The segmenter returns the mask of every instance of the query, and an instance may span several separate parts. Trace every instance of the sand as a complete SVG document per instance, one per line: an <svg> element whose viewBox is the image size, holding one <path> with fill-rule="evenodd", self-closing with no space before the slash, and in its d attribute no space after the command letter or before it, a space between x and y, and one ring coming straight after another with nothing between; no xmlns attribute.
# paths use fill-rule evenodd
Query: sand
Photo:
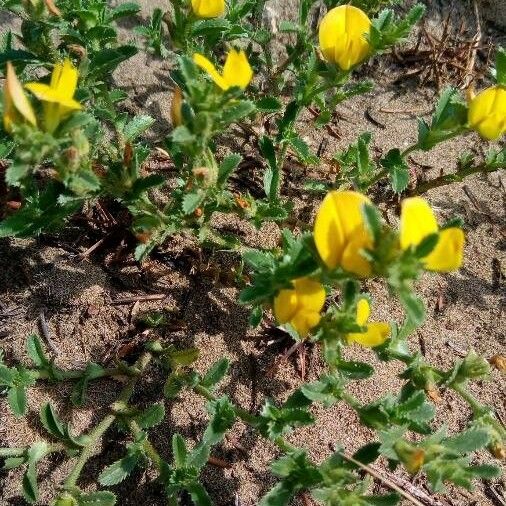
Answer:
<svg viewBox="0 0 506 506"><path fill-rule="evenodd" d="M75 256L101 237L99 232L82 233L73 220L62 233L31 240L0 240L0 343L9 362L27 359L23 346L27 335L39 331L37 320L42 310L48 320L51 336L59 351L55 361L62 367L77 367L90 360L102 363L123 352L127 343L157 337L178 347L197 346L202 350L196 366L202 372L223 355L231 360L231 375L219 389L240 405L255 412L267 396L281 401L302 383L301 368L296 355L283 362L280 355L292 344L285 339L269 344L273 328L268 322L256 331L248 328L248 310L236 303L238 292L231 279L230 270L239 266L235 255L220 252L200 256L191 238L174 237L142 266L132 261L130 244L112 238L83 261ZM427 306L428 320L412 337L413 350L422 344L426 358L440 367L448 367L470 348L487 357L506 352L504 315L506 244L504 174L495 173L486 177L478 176L434 190L427 195L441 222L457 214L465 220L466 241L464 266L459 272L446 275L426 274L417 286ZM304 171L295 163L288 161L286 194L295 200L298 219L309 224L319 200L301 192L306 177L331 177L331 157L365 130L373 133L376 152L409 145L416 137L416 115L430 110L435 94L433 82L420 87L416 80L395 82L403 72L388 55L368 64L361 75L380 75L375 91L338 107L339 119L333 127L342 135L340 141L328 136L325 130L314 130L309 114L303 117L298 128L315 152L324 137L330 141L319 166ZM205 467L203 481L218 506L254 506L276 481L267 467L278 454L277 450L239 422L212 455L230 463L230 468ZM40 405L50 399L77 432L85 431L105 414L122 386L109 380L93 384L85 409L71 408L68 386L55 389L42 383L29 392L29 417L16 420L9 412L5 398L0 399L0 446L24 446L42 437L43 431L36 416ZM141 53L121 67L114 80L133 97L125 105L130 112L148 112L158 120L150 138L155 141L169 132L169 62L161 62L151 56ZM329 409L314 407L317 425L294 431L289 441L308 449L310 456L319 462L328 456L332 444L340 443L350 452L375 438L373 432L360 427L352 410L341 403ZM165 402L167 417L153 433L153 443L164 457L170 458L170 435L180 431L193 445L199 438L207 418L203 399L186 392L178 402ZM473 134L411 158L420 176L428 178L451 171L458 156L467 150L481 151L487 147ZM399 389L398 363L378 364L371 351L350 347L349 358L370 360L378 368L374 378L352 385L353 392L365 402ZM165 501L151 471L142 470L114 489L121 505L163 505ZM99 470L121 456L128 437L114 429L108 432L102 446L103 453L90 461L79 485L93 491ZM504 376L495 370L489 382L472 384L475 395L493 407L502 420L506 420ZM438 408L437 423L446 423L452 432L464 428L471 413L451 392L445 392ZM247 244L275 246L280 236L276 226L267 225L259 232L240 222L221 217L216 223L240 232ZM364 286L374 296L374 319L399 320L402 314L399 305L388 296L382 283L369 280ZM496 505L486 484L478 483L476 490L470 493L452 488L438 498L444 505ZM66 476L70 462L54 457L41 465L41 504L48 504L52 489ZM137 388L133 401L142 405L162 400L163 374L155 369ZM170 326L140 338L135 317L154 309L170 311ZM0 473L0 505L21 505L18 472ZM317 348L309 347L306 352L306 380L316 379L323 369ZM122 296L163 293L164 300L121 305L110 304ZM268 2L282 20L294 16L293 2ZM486 23L483 34L488 42L505 44L505 35ZM445 12L432 5L428 17L428 25L436 31ZM463 10L471 37L476 27L470 10ZM396 221L396 206L381 204L390 220ZM143 0L142 16L149 14L154 2ZM366 108L382 127L363 116ZM114 261L114 251L123 251L122 262ZM504 479L498 479L495 486L504 493ZM479 454L478 461L489 461L487 454ZM293 504L304 504L299 497Z"/></svg>

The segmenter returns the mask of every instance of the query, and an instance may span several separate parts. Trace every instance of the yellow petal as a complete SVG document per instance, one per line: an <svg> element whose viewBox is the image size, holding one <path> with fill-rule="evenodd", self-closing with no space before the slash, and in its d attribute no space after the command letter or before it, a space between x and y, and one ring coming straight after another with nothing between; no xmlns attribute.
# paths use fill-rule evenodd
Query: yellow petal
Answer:
<svg viewBox="0 0 506 506"><path fill-rule="evenodd" d="M204 56L198 53L194 53L193 58L195 64L208 73L211 78L220 88L224 90L228 89L228 84L224 79L219 73L213 63Z"/></svg>
<svg viewBox="0 0 506 506"><path fill-rule="evenodd" d="M417 246L425 237L438 232L438 226L435 215L427 202L423 199L419 197L405 199L402 203L400 225L400 243L403 250L413 246Z"/></svg>
<svg viewBox="0 0 506 506"><path fill-rule="evenodd" d="M332 191L325 197L316 215L314 229L314 240L319 254L325 264L332 269L341 264L343 254L348 244L357 233L362 233L365 229L362 213L362 208L365 203L370 203L369 199L360 193L349 191Z"/></svg>
<svg viewBox="0 0 506 506"><path fill-rule="evenodd" d="M296 291L292 289L282 289L277 295L274 300L274 313L276 318L279 323L287 323L293 318L297 311L298 307L298 301Z"/></svg>
<svg viewBox="0 0 506 506"><path fill-rule="evenodd" d="M494 86L484 90L471 100L468 111L468 122L471 128L475 129L483 138L494 141L506 133L506 88L499 86Z"/></svg>
<svg viewBox="0 0 506 506"><path fill-rule="evenodd" d="M318 325L321 318L320 313L316 312L308 311L300 311L291 319L290 323L296 330L300 337L306 337L311 329Z"/></svg>
<svg viewBox="0 0 506 506"><path fill-rule="evenodd" d="M370 313L370 305L367 299L363 298L358 301L357 306L357 313L356 320L357 324L361 326L365 326L365 325L369 319Z"/></svg>
<svg viewBox="0 0 506 506"><path fill-rule="evenodd" d="M231 49L227 56L223 70L223 77L229 88L231 87L237 86L244 90L248 86L252 79L253 75L253 71L243 50L237 52L235 49Z"/></svg>
<svg viewBox="0 0 506 506"><path fill-rule="evenodd" d="M58 90L51 87L45 84L39 83L29 83L25 85L25 88L32 92L38 99L42 101L47 102L58 104L68 109L73 110L78 110L82 108L81 104L75 100L71 98L64 97Z"/></svg>
<svg viewBox="0 0 506 506"><path fill-rule="evenodd" d="M195 15L202 18L212 18L222 16L225 12L225 0L192 0L192 9Z"/></svg>
<svg viewBox="0 0 506 506"><path fill-rule="evenodd" d="M7 64L7 70L4 88L4 126L8 132L15 121L16 112L20 114L24 119L34 126L37 124L34 112L21 84L18 79L12 65L9 61Z"/></svg>
<svg viewBox="0 0 506 506"><path fill-rule="evenodd" d="M363 333L352 333L347 336L349 342L355 342L366 347L375 347L384 343L390 334L390 325L384 322L375 322L367 325L367 330Z"/></svg>
<svg viewBox="0 0 506 506"><path fill-rule="evenodd" d="M300 278L294 281L294 285L297 296L298 307L306 311L312 311L319 313L322 309L324 305L326 296L325 290L322 284L309 278L305 277L306 278Z"/></svg>
<svg viewBox="0 0 506 506"><path fill-rule="evenodd" d="M330 10L323 19L320 25L319 32L319 41L321 50L326 60L337 64L343 70L348 70L365 59L370 51L370 47L365 36L370 32L371 22L365 13L356 7L348 5L343 5Z"/></svg>
<svg viewBox="0 0 506 506"><path fill-rule="evenodd" d="M342 268L347 271L353 273L362 278L371 276L372 272L372 267L369 261L363 255L364 250L373 248L373 241L368 231L364 229L359 229L351 238L344 249L341 261Z"/></svg>
<svg viewBox="0 0 506 506"><path fill-rule="evenodd" d="M69 59L66 59L63 63L55 66L51 81L51 87L55 89L62 99L67 100L72 99L76 91L79 74L77 70Z"/></svg>
<svg viewBox="0 0 506 506"><path fill-rule="evenodd" d="M432 252L424 259L425 267L430 270L442 272L448 272L457 270L461 267L463 260L464 243L465 239L464 233L461 228L454 227L445 229L440 232L438 241Z"/></svg>

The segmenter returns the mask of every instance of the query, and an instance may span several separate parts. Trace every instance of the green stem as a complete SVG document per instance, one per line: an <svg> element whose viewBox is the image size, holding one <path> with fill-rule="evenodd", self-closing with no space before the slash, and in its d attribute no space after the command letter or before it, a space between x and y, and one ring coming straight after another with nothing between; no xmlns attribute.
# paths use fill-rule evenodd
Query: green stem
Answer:
<svg viewBox="0 0 506 506"><path fill-rule="evenodd" d="M410 146L401 152L401 157L404 158L410 154L418 149L418 143L417 143Z"/></svg>
<svg viewBox="0 0 506 506"><path fill-rule="evenodd" d="M143 448L145 452L148 457L156 467L160 473L162 469L163 460L158 452L149 440L145 439L143 442ZM138 424L135 420L130 420L128 423L129 428L134 436L137 437L141 434L142 430Z"/></svg>
<svg viewBox="0 0 506 506"><path fill-rule="evenodd" d="M85 374L85 370L73 370L65 371L59 370L59 375L61 373L62 381L69 380L78 380L82 378ZM125 375L125 370L120 368L108 368L97 374L94 378L100 378L116 376ZM29 370L30 374L36 379L44 380L47 379L51 379L52 377L49 371L45 370L31 369L33 370Z"/></svg>
<svg viewBox="0 0 506 506"><path fill-rule="evenodd" d="M481 164L476 166L463 169L455 173L443 175L429 181L417 185L409 195L415 196L423 194L432 189L436 188L460 181L465 178L474 174L480 173L484 174L498 170L502 167L492 166L488 166L485 164Z"/></svg>
<svg viewBox="0 0 506 506"><path fill-rule="evenodd" d="M364 185L364 189L366 190L388 175L389 171L385 168L382 169L368 181ZM404 158L412 152L418 150L418 144L413 144L401 152L401 157Z"/></svg>
<svg viewBox="0 0 506 506"><path fill-rule="evenodd" d="M355 410L359 410L362 407L360 402L351 394L349 392L343 391L341 394L341 398L347 403Z"/></svg>
<svg viewBox="0 0 506 506"><path fill-rule="evenodd" d="M237 417L241 418L245 422L254 426L258 423L258 417L252 414L248 411L238 406L234 406L234 410ZM196 385L193 390L198 394L202 396L209 401L214 401L218 398L207 388L201 385Z"/></svg>
<svg viewBox="0 0 506 506"><path fill-rule="evenodd" d="M453 383L449 385L455 392L459 394L464 401L469 405L474 415L481 415L488 409L480 403L467 389L465 385L461 383Z"/></svg>
<svg viewBox="0 0 506 506"><path fill-rule="evenodd" d="M111 413L104 418L94 429L89 435L89 443L83 449L78 459L71 472L64 483L64 488L69 489L76 486L77 481L86 463L92 456L96 445L99 440L114 422L117 416L117 413ZM138 375L131 378L122 391L116 402L116 403L127 403L132 395L136 384L140 376L152 359L151 353L146 352L136 361L135 368L139 371Z"/></svg>

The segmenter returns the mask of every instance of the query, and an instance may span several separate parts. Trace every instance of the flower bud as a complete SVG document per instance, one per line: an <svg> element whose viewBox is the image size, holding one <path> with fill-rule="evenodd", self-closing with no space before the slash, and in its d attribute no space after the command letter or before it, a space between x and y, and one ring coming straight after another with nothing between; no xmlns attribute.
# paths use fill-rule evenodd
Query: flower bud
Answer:
<svg viewBox="0 0 506 506"><path fill-rule="evenodd" d="M191 4L193 12L197 17L204 18L213 18L222 16L225 12L225 0L192 0Z"/></svg>
<svg viewBox="0 0 506 506"><path fill-rule="evenodd" d="M350 70L354 66L366 59L371 49L365 35L370 33L371 22L367 15L359 8L349 5L343 5L331 9L325 16L320 24L319 33L319 44L324 57L328 61L336 64L344 71Z"/></svg>
<svg viewBox="0 0 506 506"><path fill-rule="evenodd" d="M497 441L497 442L492 443L489 447L489 449L492 455L496 458L500 460L506 460L506 448L502 442Z"/></svg>
<svg viewBox="0 0 506 506"><path fill-rule="evenodd" d="M3 99L4 103L3 117L4 127L7 132L12 132L12 126L20 123L27 122L34 126L37 125L35 114L22 86L17 77L14 68L10 62L8 62L4 87Z"/></svg>
<svg viewBox="0 0 506 506"><path fill-rule="evenodd" d="M490 364L485 359L474 352L474 350L470 350L458 367L457 373L455 376L454 382L462 382L468 379L476 379L486 377L490 372Z"/></svg>
<svg viewBox="0 0 506 506"><path fill-rule="evenodd" d="M203 213L202 207L201 209L200 207L196 209L195 208L194 215L197 219L198 218L202 217Z"/></svg>
<svg viewBox="0 0 506 506"><path fill-rule="evenodd" d="M421 468L424 463L425 459L425 451L403 440L401 440L394 444L394 449L397 455L404 466L409 473L413 475L417 473Z"/></svg>
<svg viewBox="0 0 506 506"><path fill-rule="evenodd" d="M182 93L180 87L175 87L172 97L170 113L171 117L171 121L174 128L179 126L183 124L182 113L182 109L181 111L183 100Z"/></svg>
<svg viewBox="0 0 506 506"><path fill-rule="evenodd" d="M495 355L488 360L490 364L501 372L506 374L506 356L502 355Z"/></svg>
<svg viewBox="0 0 506 506"><path fill-rule="evenodd" d="M57 498L53 504L53 506L77 506L78 502L77 501L74 497L67 493L64 493L64 494Z"/></svg>
<svg viewBox="0 0 506 506"><path fill-rule="evenodd" d="M479 133L480 136L488 140L496 140L506 133L506 87L500 86L492 86L482 91L469 102L468 115L468 122L470 127Z"/></svg>
<svg viewBox="0 0 506 506"><path fill-rule="evenodd" d="M50 14L56 17L61 17L61 12L59 8L55 5L54 0L44 0L46 7Z"/></svg>
<svg viewBox="0 0 506 506"><path fill-rule="evenodd" d="M204 180L208 178L209 176L209 169L206 167L197 167L192 170L192 172L195 178Z"/></svg>

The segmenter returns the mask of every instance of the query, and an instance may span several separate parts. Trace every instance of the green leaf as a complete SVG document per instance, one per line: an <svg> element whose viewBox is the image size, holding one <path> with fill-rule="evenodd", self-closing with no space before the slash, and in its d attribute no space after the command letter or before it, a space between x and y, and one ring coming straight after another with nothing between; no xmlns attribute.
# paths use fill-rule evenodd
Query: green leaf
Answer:
<svg viewBox="0 0 506 506"><path fill-rule="evenodd" d="M222 440L225 434L234 424L236 415L234 407L227 396L224 396L220 398L209 402L207 407L212 416L211 420L204 433L203 440L204 444L212 445L216 444Z"/></svg>
<svg viewBox="0 0 506 506"><path fill-rule="evenodd" d="M27 411L27 404L26 389L24 385L18 385L10 388L8 392L8 399L9 405L12 411L16 417L20 417L25 415Z"/></svg>
<svg viewBox="0 0 506 506"><path fill-rule="evenodd" d="M228 179L233 172L238 166L242 160L242 155L234 153L229 155L223 160L219 166L218 171L217 185L222 186L226 183Z"/></svg>
<svg viewBox="0 0 506 506"><path fill-rule="evenodd" d="M439 240L439 234L435 233L436 234L431 234L423 238L421 242L416 246L414 253L417 258L422 259L431 253L437 244Z"/></svg>
<svg viewBox="0 0 506 506"><path fill-rule="evenodd" d="M42 368L49 367L50 363L45 354L44 349L40 338L36 335L31 334L27 339L27 343L26 343L28 355L35 365L37 367Z"/></svg>
<svg viewBox="0 0 506 506"><path fill-rule="evenodd" d="M279 171L277 165L276 154L272 140L266 136L262 136L259 141L259 147L261 152L268 164L268 168L264 175L264 192L271 201L277 200L277 193L279 185Z"/></svg>
<svg viewBox="0 0 506 506"><path fill-rule="evenodd" d="M190 493L191 498L195 505L202 506L213 506L213 503L206 490L199 482L194 482L186 486L186 490Z"/></svg>
<svg viewBox="0 0 506 506"><path fill-rule="evenodd" d="M26 458L24 457L10 457L5 459L2 469L7 470L9 470L17 468L21 466L26 463Z"/></svg>
<svg viewBox="0 0 506 506"><path fill-rule="evenodd" d="M293 134L286 140L293 149L295 153L301 162L307 165L313 165L319 162L318 157L312 152L307 144L299 135Z"/></svg>
<svg viewBox="0 0 506 506"><path fill-rule="evenodd" d="M224 378L228 371L230 364L228 358L222 358L214 363L207 372L201 381L201 385L209 388L213 388Z"/></svg>
<svg viewBox="0 0 506 506"><path fill-rule="evenodd" d="M40 419L42 424L48 433L52 435L58 439L65 439L66 435L65 427L58 417L50 403L47 403L40 408Z"/></svg>
<svg viewBox="0 0 506 506"><path fill-rule="evenodd" d="M378 209L374 206L369 204L364 204L362 207L362 212L366 225L374 240L374 244L378 242L380 238L382 229L383 228L381 216Z"/></svg>
<svg viewBox="0 0 506 506"><path fill-rule="evenodd" d="M255 106L253 102L245 100L241 100L243 101L236 102L229 106L225 107L221 115L221 122L226 126L230 125L244 118L250 114L255 111Z"/></svg>
<svg viewBox="0 0 506 506"><path fill-rule="evenodd" d="M133 118L125 127L123 132L126 142L131 142L135 140L140 136L147 130L155 123L155 119L150 116L146 115L141 115Z"/></svg>
<svg viewBox="0 0 506 506"><path fill-rule="evenodd" d="M25 237L38 234L43 230L51 230L62 224L65 218L80 208L81 204L79 200L70 201L63 203L58 200L61 195L62 188L55 183L46 185L44 190L33 192L21 208L21 209L1 222L0 223L0 237Z"/></svg>
<svg viewBox="0 0 506 506"><path fill-rule="evenodd" d="M372 442L374 443L369 443L362 447L353 454L353 458L358 461L365 465L369 465L378 459L380 455L379 451L381 444L377 442Z"/></svg>
<svg viewBox="0 0 506 506"><path fill-rule="evenodd" d="M28 466L22 479L23 494L24 498L31 504L37 502L38 498L37 470L36 467L37 463L47 454L48 446L46 442L38 442L31 445L27 453L27 457Z"/></svg>
<svg viewBox="0 0 506 506"><path fill-rule="evenodd" d="M199 206L203 200L206 195L202 192L198 190L197 191L186 193L183 198L183 202L182 206L183 212L187 215L192 214Z"/></svg>
<svg viewBox="0 0 506 506"><path fill-rule="evenodd" d="M87 364L87 365L82 377L75 384L71 394L71 400L73 404L77 406L81 406L85 404L86 394L87 388L89 381L103 376L104 372L104 368L97 364L91 362Z"/></svg>
<svg viewBox="0 0 506 506"><path fill-rule="evenodd" d="M112 21L125 17L134 16L140 12L140 7L137 3L131 2L127 2L118 5L112 9L109 15L109 19Z"/></svg>
<svg viewBox="0 0 506 506"><path fill-rule="evenodd" d="M301 392L309 399L314 402L320 402L327 406L331 406L340 400L342 395L344 384L342 380L338 376L332 375L322 375L319 380L311 383L304 384L300 388Z"/></svg>
<svg viewBox="0 0 506 506"><path fill-rule="evenodd" d="M3 364L0 364L0 385L12 387L14 379L16 375L16 370L12 368L9 368Z"/></svg>
<svg viewBox="0 0 506 506"><path fill-rule="evenodd" d="M185 388L195 386L198 382L198 375L195 373L171 373L168 377L166 382L164 386L164 396L169 399L173 399L177 397L180 392Z"/></svg>
<svg viewBox="0 0 506 506"><path fill-rule="evenodd" d="M458 454L466 454L480 449L486 446L489 441L489 435L485 430L470 429L455 436L448 438L443 441L443 445L448 449Z"/></svg>
<svg viewBox="0 0 506 506"><path fill-rule="evenodd" d="M193 23L191 27L191 35L195 37L202 36L219 36L223 32L227 30L230 26L230 22L226 19L222 18L216 18L212 19L199 20Z"/></svg>
<svg viewBox="0 0 506 506"><path fill-rule="evenodd" d="M390 150L384 158L380 160L380 164L387 170L390 177L393 190L397 193L402 193L407 187L409 183L409 168L401 154L399 149L395 148Z"/></svg>
<svg viewBox="0 0 506 506"><path fill-rule="evenodd" d="M188 451L186 445L184 438L179 434L177 433L172 436L172 447L174 463L177 468L183 468L187 466Z"/></svg>
<svg viewBox="0 0 506 506"><path fill-rule="evenodd" d="M115 506L116 502L116 496L112 492L106 491L99 491L80 495L78 499L78 506Z"/></svg>
<svg viewBox="0 0 506 506"><path fill-rule="evenodd" d="M248 322L249 321L250 328L257 328L260 324L263 318L263 310L261 306L257 306L252 309Z"/></svg>
<svg viewBox="0 0 506 506"><path fill-rule="evenodd" d="M476 465L471 467L472 472L475 477L487 480L490 480L499 477L501 474L501 469L493 465L482 464L480 465Z"/></svg>
<svg viewBox="0 0 506 506"><path fill-rule="evenodd" d="M506 50L502 47L498 47L496 54L496 81L498 85L506 87Z"/></svg>
<svg viewBox="0 0 506 506"><path fill-rule="evenodd" d="M414 325L419 326L424 323L425 317L425 307L423 301L414 294L410 292L406 291L401 291L399 294L400 299L406 311L409 318L413 323Z"/></svg>
<svg viewBox="0 0 506 506"><path fill-rule="evenodd" d="M171 351L169 355L171 362L177 365L182 366L189 366L198 359L200 352L198 348L187 348L187 349L175 351Z"/></svg>
<svg viewBox="0 0 506 506"><path fill-rule="evenodd" d="M186 145L193 143L196 137L189 131L187 127L183 125L184 126L179 126L174 129L171 133L172 142L181 144Z"/></svg>
<svg viewBox="0 0 506 506"><path fill-rule="evenodd" d="M117 48L100 50L93 54L89 66L89 76L95 79L100 78L106 78L108 74L112 73L122 62L127 60L137 54L138 50L135 46L125 45Z"/></svg>
<svg viewBox="0 0 506 506"><path fill-rule="evenodd" d="M249 250L244 251L242 255L243 260L250 266L252 270L256 271L271 270L275 265L271 254L252 249L247 249Z"/></svg>
<svg viewBox="0 0 506 506"><path fill-rule="evenodd" d="M347 361L341 360L336 364L341 373L348 378L357 380L360 379L366 379L370 377L374 374L374 368L366 363L355 361Z"/></svg>
<svg viewBox="0 0 506 506"><path fill-rule="evenodd" d="M256 109L261 112L266 113L271 113L278 112L282 108L282 104L280 100L274 97L267 96L262 98L255 103Z"/></svg>
<svg viewBox="0 0 506 506"><path fill-rule="evenodd" d="M128 477L128 476L138 464L141 454L138 452L132 452L123 458L106 467L99 476L98 482L104 486L111 486L116 485Z"/></svg>
<svg viewBox="0 0 506 506"><path fill-rule="evenodd" d="M158 425L162 422L165 416L165 407L163 403L157 403L149 407L140 414L136 419L136 420L141 429L149 429Z"/></svg>
<svg viewBox="0 0 506 506"><path fill-rule="evenodd" d="M395 506L399 504L401 499L399 495L395 493L390 493L392 494L377 496L362 496L361 498L367 505L374 506Z"/></svg>

